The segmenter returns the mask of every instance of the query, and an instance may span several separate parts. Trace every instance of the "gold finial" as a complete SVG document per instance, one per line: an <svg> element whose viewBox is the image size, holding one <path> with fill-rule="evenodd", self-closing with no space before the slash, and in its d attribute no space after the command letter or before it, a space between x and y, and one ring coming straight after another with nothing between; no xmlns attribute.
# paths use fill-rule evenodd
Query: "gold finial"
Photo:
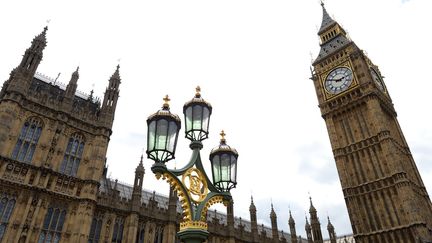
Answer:
<svg viewBox="0 0 432 243"><path fill-rule="evenodd" d="M223 129L220 134L221 138L221 142L224 143L225 143L226 139L225 138L225 136L226 135Z"/></svg>
<svg viewBox="0 0 432 243"><path fill-rule="evenodd" d="M196 89L196 97L200 97L201 95L200 94L201 90L200 86L197 86Z"/></svg>
<svg viewBox="0 0 432 243"><path fill-rule="evenodd" d="M169 103L170 99L168 95L166 95L163 99L164 101L163 108L169 108Z"/></svg>

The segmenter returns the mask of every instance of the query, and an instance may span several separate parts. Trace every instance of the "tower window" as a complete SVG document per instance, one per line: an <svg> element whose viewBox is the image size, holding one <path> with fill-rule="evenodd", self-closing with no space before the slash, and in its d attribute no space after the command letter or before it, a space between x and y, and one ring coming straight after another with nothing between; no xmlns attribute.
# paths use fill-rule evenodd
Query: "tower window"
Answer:
<svg viewBox="0 0 432 243"><path fill-rule="evenodd" d="M60 242L62 230L66 214L66 210L58 208L50 207L47 212L44 220L41 232L39 238L38 243L56 243Z"/></svg>
<svg viewBox="0 0 432 243"><path fill-rule="evenodd" d="M102 215L96 215L93 219L91 227L89 236L88 243L98 243L99 241L101 231L102 221Z"/></svg>
<svg viewBox="0 0 432 243"><path fill-rule="evenodd" d="M1 242L3 237L6 230L6 228L9 222L9 219L14 208L16 202L15 198L12 198L6 195L2 195L0 201L0 242Z"/></svg>
<svg viewBox="0 0 432 243"><path fill-rule="evenodd" d="M123 232L124 220L121 218L116 218L116 219L113 232L112 239L112 243L121 243L122 241Z"/></svg>
<svg viewBox="0 0 432 243"><path fill-rule="evenodd" d="M69 138L69 140L64 156L63 161L60 168L60 172L68 175L75 176L76 176L78 168L80 163L83 150L85 143L84 137L80 134L76 133Z"/></svg>
<svg viewBox="0 0 432 243"><path fill-rule="evenodd" d="M27 163L31 163L32 158L42 130L42 122L39 118L33 117L27 120L22 127L21 131L14 149L12 153L12 159L16 159L16 160Z"/></svg>
<svg viewBox="0 0 432 243"><path fill-rule="evenodd" d="M155 233L155 238L154 243L162 243L163 239L163 226L159 226L161 227L158 227Z"/></svg>

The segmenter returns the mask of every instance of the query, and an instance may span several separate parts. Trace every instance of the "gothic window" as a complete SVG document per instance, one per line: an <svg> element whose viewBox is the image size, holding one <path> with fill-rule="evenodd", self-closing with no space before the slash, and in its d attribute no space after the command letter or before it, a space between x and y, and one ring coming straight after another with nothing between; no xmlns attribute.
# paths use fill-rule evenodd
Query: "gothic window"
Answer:
<svg viewBox="0 0 432 243"><path fill-rule="evenodd" d="M162 243L163 239L163 226L159 226L161 227L158 227L155 233L155 238L154 243Z"/></svg>
<svg viewBox="0 0 432 243"><path fill-rule="evenodd" d="M11 198L6 195L2 195L0 201L0 242L1 242L3 237L6 230L7 224L8 226L9 219L14 208L16 201L14 198Z"/></svg>
<svg viewBox="0 0 432 243"><path fill-rule="evenodd" d="M124 220L121 218L116 218L115 225L114 223L114 228L112 238L112 243L120 243L122 242L123 230Z"/></svg>
<svg viewBox="0 0 432 243"><path fill-rule="evenodd" d="M102 216L98 215L93 218L89 236L88 243L98 243L100 238L101 229L102 223Z"/></svg>
<svg viewBox="0 0 432 243"><path fill-rule="evenodd" d="M85 143L84 137L78 133L74 133L69 139L64 156L60 169L60 172L68 175L75 176L76 176L78 168L80 163L83 150Z"/></svg>
<svg viewBox="0 0 432 243"><path fill-rule="evenodd" d="M62 230L66 214L66 210L58 208L50 207L47 212L43 223L41 232L39 238L38 243L56 243L60 242Z"/></svg>
<svg viewBox="0 0 432 243"><path fill-rule="evenodd" d="M145 224L143 223L144 224L140 224L140 225L137 232L136 243L144 243L145 231Z"/></svg>
<svg viewBox="0 0 432 243"><path fill-rule="evenodd" d="M31 163L32 158L42 130L42 121L36 117L32 117L25 121L24 125L22 127L21 131L14 149L12 153L12 159L15 159L19 161L27 163Z"/></svg>

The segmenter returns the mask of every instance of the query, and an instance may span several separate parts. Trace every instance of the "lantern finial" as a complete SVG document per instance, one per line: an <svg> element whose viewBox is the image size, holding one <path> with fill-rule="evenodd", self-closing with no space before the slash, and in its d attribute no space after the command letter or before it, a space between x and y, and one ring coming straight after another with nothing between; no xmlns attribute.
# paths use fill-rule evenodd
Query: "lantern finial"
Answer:
<svg viewBox="0 0 432 243"><path fill-rule="evenodd" d="M220 134L221 138L220 142L222 143L220 144L225 144L226 140L225 137L226 135L223 129Z"/></svg>
<svg viewBox="0 0 432 243"><path fill-rule="evenodd" d="M167 95L163 98L164 102L163 107L165 109L169 109L169 103L170 99L168 95Z"/></svg>
<svg viewBox="0 0 432 243"><path fill-rule="evenodd" d="M196 92L195 97L197 98L201 97L201 93L200 95L201 90L200 86L197 86L196 88Z"/></svg>

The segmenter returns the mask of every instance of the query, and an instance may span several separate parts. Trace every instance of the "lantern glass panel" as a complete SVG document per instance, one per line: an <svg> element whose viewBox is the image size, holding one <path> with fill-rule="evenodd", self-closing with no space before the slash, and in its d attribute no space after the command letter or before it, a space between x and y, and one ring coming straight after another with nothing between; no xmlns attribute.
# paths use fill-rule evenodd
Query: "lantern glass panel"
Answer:
<svg viewBox="0 0 432 243"><path fill-rule="evenodd" d="M153 150L155 146L155 142L156 132L155 130L156 126L156 121L152 121L149 126L148 129L148 141L147 145L148 147L148 151L149 151Z"/></svg>
<svg viewBox="0 0 432 243"><path fill-rule="evenodd" d="M234 183L236 183L237 170L236 165L237 167L237 161L235 157L235 156L232 155L231 158L231 181Z"/></svg>
<svg viewBox="0 0 432 243"><path fill-rule="evenodd" d="M206 132L208 132L209 126L209 111L208 107L204 107L203 110L203 116L202 129Z"/></svg>
<svg viewBox="0 0 432 243"><path fill-rule="evenodd" d="M169 124L168 139L167 150L173 153L174 153L175 149L176 142L177 138L177 125L174 121L170 121Z"/></svg>
<svg viewBox="0 0 432 243"><path fill-rule="evenodd" d="M202 123L203 107L199 105L194 105L193 108L193 130L197 131L199 134L199 132L202 128Z"/></svg>
<svg viewBox="0 0 432 243"><path fill-rule="evenodd" d="M221 181L230 181L230 156L227 154L222 154L221 159Z"/></svg>
<svg viewBox="0 0 432 243"><path fill-rule="evenodd" d="M192 106L189 106L186 110L185 121L186 119L186 133L188 133L192 128Z"/></svg>
<svg viewBox="0 0 432 243"><path fill-rule="evenodd" d="M220 158L218 155L213 157L213 181L215 184L219 182L220 182L221 178L220 162Z"/></svg>
<svg viewBox="0 0 432 243"><path fill-rule="evenodd" d="M165 150L168 138L168 121L164 119L162 119L157 122L156 135L156 140L155 149L158 150Z"/></svg>

